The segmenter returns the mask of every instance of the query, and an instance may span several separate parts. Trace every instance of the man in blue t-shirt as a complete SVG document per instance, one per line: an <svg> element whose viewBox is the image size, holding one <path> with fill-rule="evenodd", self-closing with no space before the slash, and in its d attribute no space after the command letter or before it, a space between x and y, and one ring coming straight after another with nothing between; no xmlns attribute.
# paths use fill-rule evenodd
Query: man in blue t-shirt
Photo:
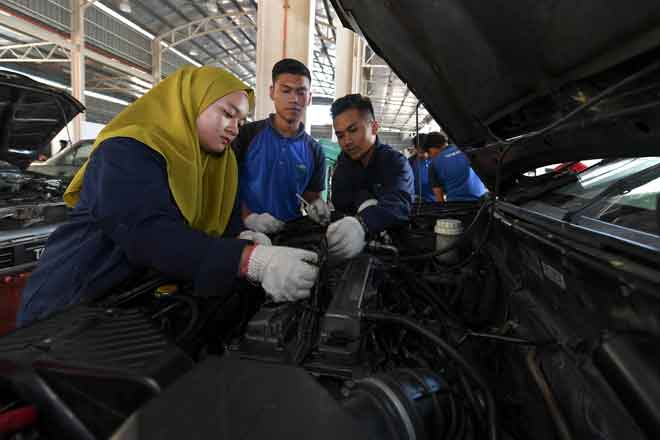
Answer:
<svg viewBox="0 0 660 440"><path fill-rule="evenodd" d="M467 157L454 145L449 145L445 136L438 132L433 132L426 135L423 147L432 157L432 166L429 173L429 180L437 201L474 201L479 199L486 191L484 184L472 169Z"/></svg>
<svg viewBox="0 0 660 440"><path fill-rule="evenodd" d="M429 180L429 172L432 162L430 154L421 147L425 139L425 134L419 134L419 143L417 140L417 135L413 140L413 144L412 146L415 150L415 154L408 159L410 165L413 171L414 177L414 184L415 198L417 199L421 198L422 202L432 202L436 201L435 195L431 187Z"/></svg>
<svg viewBox="0 0 660 440"><path fill-rule="evenodd" d="M319 198L325 187L325 157L320 144L304 131L303 121L305 110L311 101L311 76L307 67L299 61L292 59L283 59L275 64L272 71L272 84L270 88L270 95L276 111L269 118L244 125L232 145L237 155L240 170L239 189L243 222L248 229L268 234L275 233L282 229L285 223L301 216L299 195L313 206L306 211L318 222L328 222L330 215L327 205Z"/></svg>

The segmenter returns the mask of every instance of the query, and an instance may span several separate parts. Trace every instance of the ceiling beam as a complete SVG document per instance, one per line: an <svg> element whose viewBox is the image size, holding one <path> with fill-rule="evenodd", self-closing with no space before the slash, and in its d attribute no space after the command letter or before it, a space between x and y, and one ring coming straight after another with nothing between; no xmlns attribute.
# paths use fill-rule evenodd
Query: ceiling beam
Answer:
<svg viewBox="0 0 660 440"><path fill-rule="evenodd" d="M233 58L237 66L243 69L249 73L255 73L253 69L236 59L229 49L219 43L217 39L213 38L210 35L206 37L217 46L226 54ZM243 50L242 46L226 31L220 31L237 49ZM192 5L201 16L205 17L206 14L200 6L196 3L192 1ZM226 12L224 8L218 4L218 12L225 14ZM247 37L247 35L241 28L241 32ZM236 25L233 18L229 20ZM248 41L252 43L252 41L248 36ZM254 20L249 20L255 25ZM178 13L182 16L184 14ZM245 11L239 11L245 13ZM256 48L256 45L252 45ZM215 58L217 61L217 56Z"/></svg>
<svg viewBox="0 0 660 440"><path fill-rule="evenodd" d="M151 10L144 5L140 0L130 0L134 6L138 7L144 12L148 15L155 18L159 22L169 28L174 28L176 26L161 16L156 14ZM132 20L141 27L148 30L151 34L158 35L158 33L153 29L148 27L145 23L137 21L133 16ZM192 42L190 43L202 52L206 53L209 57L213 55L199 44Z"/></svg>
<svg viewBox="0 0 660 440"><path fill-rule="evenodd" d="M182 25L169 30L159 35L157 39L165 42L170 47L174 47L182 43L198 37L203 36L216 32L224 32L228 30L232 30L238 27L233 24L225 26L218 26L215 20L228 17L228 14L222 14L202 18L202 19L191 21ZM238 16L239 12L230 16Z"/></svg>
<svg viewBox="0 0 660 440"><path fill-rule="evenodd" d="M46 62L53 63L66 63L70 62L70 53L68 49L55 43L47 42L16 44L4 46L0 46L0 61L4 62L23 63L42 63Z"/></svg>

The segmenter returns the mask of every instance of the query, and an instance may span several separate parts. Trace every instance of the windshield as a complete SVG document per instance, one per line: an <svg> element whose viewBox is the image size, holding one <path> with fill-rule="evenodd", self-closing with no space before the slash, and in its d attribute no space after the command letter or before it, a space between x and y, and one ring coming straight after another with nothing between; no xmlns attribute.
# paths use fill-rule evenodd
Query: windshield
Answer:
<svg viewBox="0 0 660 440"><path fill-rule="evenodd" d="M33 162L30 167L29 171L42 175L60 178L68 178L73 177L77 171L88 159L93 149L94 139L84 140L63 149L45 162Z"/></svg>
<svg viewBox="0 0 660 440"><path fill-rule="evenodd" d="M660 157L645 157L647 158L620 159L602 162L579 174L577 181L560 188L544 196L540 201L554 207L591 218L656 235L660 235L660 214L657 207L660 202Z"/></svg>

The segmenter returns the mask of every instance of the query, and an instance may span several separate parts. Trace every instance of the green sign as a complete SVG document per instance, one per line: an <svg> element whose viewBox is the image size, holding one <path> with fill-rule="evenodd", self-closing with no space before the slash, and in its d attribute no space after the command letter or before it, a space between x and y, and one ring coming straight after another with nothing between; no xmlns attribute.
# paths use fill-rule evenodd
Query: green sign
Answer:
<svg viewBox="0 0 660 440"><path fill-rule="evenodd" d="M322 148L326 158L326 190L323 191L322 196L327 201L327 193L329 185L329 181L330 171L331 167L333 167L337 160L338 155L340 154L341 150L340 146L335 142L334 142L329 139L317 139Z"/></svg>

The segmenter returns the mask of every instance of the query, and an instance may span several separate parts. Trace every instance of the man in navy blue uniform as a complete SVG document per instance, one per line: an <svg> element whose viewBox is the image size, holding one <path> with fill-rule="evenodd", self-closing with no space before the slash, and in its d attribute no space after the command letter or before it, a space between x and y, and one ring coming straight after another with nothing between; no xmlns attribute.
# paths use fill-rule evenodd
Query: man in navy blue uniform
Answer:
<svg viewBox="0 0 660 440"><path fill-rule="evenodd" d="M425 137L424 148L433 157L432 164L429 174L429 180L438 201L477 201L486 191L485 186L471 167L467 157L454 145L448 144L446 137L438 132L431 132Z"/></svg>
<svg viewBox="0 0 660 440"><path fill-rule="evenodd" d="M377 136L379 125L375 119L372 105L369 99L359 94L351 94L336 100L331 107L334 129L342 151L338 158L332 184L332 202L336 210L348 216L331 224L327 230L327 238L330 255L339 258L352 258L361 252L368 238L374 236L391 227L406 222L409 218L414 190L414 181L412 169L404 156L389 146L380 142Z"/></svg>
<svg viewBox="0 0 660 440"><path fill-rule="evenodd" d="M415 150L415 154L408 159L414 174L414 185L415 197L416 199L420 198L424 202L432 202L436 201L435 195L430 185L429 178L429 171L432 165L432 161L428 151L423 149L422 146L425 140L425 135L421 134L419 136L419 142L417 135L413 140L413 147Z"/></svg>
<svg viewBox="0 0 660 440"><path fill-rule="evenodd" d="M275 233L282 229L285 223L301 216L299 195L314 207L307 211L315 220L321 222L329 220L330 213L320 196L325 187L325 157L321 147L304 129L303 121L305 110L311 101L311 76L307 67L299 61L292 59L283 59L275 64L272 71L272 84L270 88L270 95L276 111L269 118L244 125L232 145L237 154L240 168L240 195L244 224L248 229L268 234Z"/></svg>

